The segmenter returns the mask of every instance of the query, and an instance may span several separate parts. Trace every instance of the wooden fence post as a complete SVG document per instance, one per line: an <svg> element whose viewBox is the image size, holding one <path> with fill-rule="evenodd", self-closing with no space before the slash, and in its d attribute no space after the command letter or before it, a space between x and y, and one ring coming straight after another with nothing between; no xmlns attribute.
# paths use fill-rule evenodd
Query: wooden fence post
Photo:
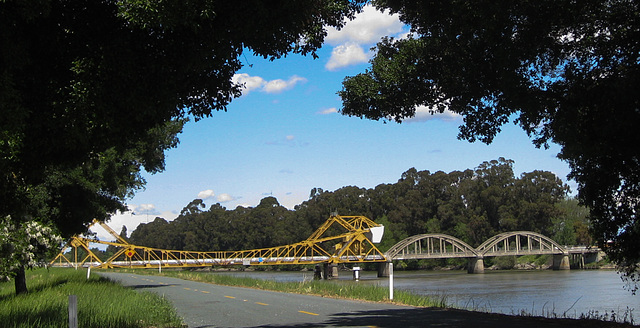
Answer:
<svg viewBox="0 0 640 328"><path fill-rule="evenodd" d="M77 309L77 296L75 295L69 295L69 328L78 328Z"/></svg>

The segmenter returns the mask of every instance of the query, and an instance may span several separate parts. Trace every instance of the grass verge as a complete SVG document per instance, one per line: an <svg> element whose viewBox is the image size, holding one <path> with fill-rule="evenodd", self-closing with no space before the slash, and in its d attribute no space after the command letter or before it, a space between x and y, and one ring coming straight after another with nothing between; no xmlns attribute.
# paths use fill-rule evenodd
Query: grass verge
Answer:
<svg viewBox="0 0 640 328"><path fill-rule="evenodd" d="M28 271L26 276L30 293L16 296L13 281L0 283L0 326L8 328L65 328L69 326L68 311L68 295L77 295L78 305L78 326L85 328L165 328L182 327L182 321L169 302L152 293L134 291L93 273L87 281L85 270L76 271L72 269L51 268Z"/></svg>
<svg viewBox="0 0 640 328"><path fill-rule="evenodd" d="M421 307L448 307L446 296L431 297L413 294L402 290L395 290L393 301L389 300L389 291L387 287L319 280L315 280L299 282L281 282L228 275L219 275L209 272L185 271L175 271L165 270L161 273L151 270L135 270L119 269L120 272L134 273L146 275L159 275L194 281L223 285L253 288L274 291L304 294L326 297L361 300L376 302L387 302L397 304Z"/></svg>

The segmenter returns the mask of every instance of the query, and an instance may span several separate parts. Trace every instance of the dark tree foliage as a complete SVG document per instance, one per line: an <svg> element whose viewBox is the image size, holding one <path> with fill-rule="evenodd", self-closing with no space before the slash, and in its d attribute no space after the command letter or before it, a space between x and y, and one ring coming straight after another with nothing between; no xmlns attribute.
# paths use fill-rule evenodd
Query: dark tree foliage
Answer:
<svg viewBox="0 0 640 328"><path fill-rule="evenodd" d="M312 232L304 222L298 222L292 211L282 207L274 197L266 197L256 208L248 208L240 207L229 212L219 204L214 204L206 211L199 211L185 210L195 204L201 204L202 200L196 199L189 204L176 220L169 222L157 217L153 222L139 225L137 229L131 234L130 240L133 244L166 249L206 251L231 250L254 249L294 243L306 238Z"/></svg>
<svg viewBox="0 0 640 328"><path fill-rule="evenodd" d="M340 26L362 6L361 0L298 0L282 2L248 1L116 1L11 0L0 2L0 149L0 216L10 215L15 220L28 220L35 217L53 222L65 236L83 232L93 219L107 220L108 214L123 208L123 200L145 184L139 173L141 169L154 173L164 170L164 151L177 145L176 135L187 118L198 120L226 107L233 98L239 96L241 86L233 83L232 77L242 66L243 52L248 51L272 60L293 53L314 55L323 42L326 26Z"/></svg>
<svg viewBox="0 0 640 328"><path fill-rule="evenodd" d="M177 135L188 118L200 119L225 108L233 98L240 95L241 86L233 83L232 77L242 66L241 57L246 50L273 60L292 52L315 55L325 36L325 26L340 26L362 6L362 0L297 0L282 2L269 2L254 0L236 2L210 0L192 1L106 0L38 0L30 1L8 0L0 2L0 154L0 216L16 221L38 220L53 223L64 237L83 232L93 219L108 220L110 213L125 209L124 200L145 184L139 172L157 173L164 169L164 151L177 145ZM17 270L18 280L24 281L24 270Z"/></svg>
<svg viewBox="0 0 640 328"><path fill-rule="evenodd" d="M131 243L155 248L172 249L182 249L183 242L182 241L183 238L177 237L173 228L165 219L157 217L152 222L140 224L131 234L129 241Z"/></svg>
<svg viewBox="0 0 640 328"><path fill-rule="evenodd" d="M640 225L636 219L640 204L640 135L636 132L640 121L640 19L639 2L630 0L610 0L473 1L374 0L375 6L399 14L402 21L411 26L412 36L403 40L384 39L377 45L377 52L366 72L346 79L340 92L343 102L342 114L365 118L401 121L414 115L417 106L426 106L434 112L449 110L462 115L464 120L458 137L471 141L480 140L489 144L504 125L513 119L530 135L537 146L546 146L549 141L561 145L560 158L568 162L572 170L569 176L579 184L579 200L590 208L594 238L602 245L609 241L608 254L627 276L637 280L640 260Z"/></svg>
<svg viewBox="0 0 640 328"><path fill-rule="evenodd" d="M195 251L240 250L286 245L304 240L333 213L344 215L364 215L385 226L385 236L380 247L383 251L410 235L426 233L446 233L476 246L497 233L513 230L531 230L552 237L557 236L576 242L581 240L579 227L585 225L585 213L574 203L569 205L566 199L568 187L551 172L537 171L522 174L520 178L515 177L512 169L513 161L501 158L480 165L474 170L443 172L418 171L414 168L407 170L395 184L380 184L372 189L349 186L331 192L316 188L311 191L310 198L292 210L285 209L272 197L264 198L256 208L239 207L229 211L216 203L207 211L201 210L202 200L195 200L185 207L178 218L170 223L158 217L154 222L140 225L132 234L130 240L133 244L154 247Z"/></svg>

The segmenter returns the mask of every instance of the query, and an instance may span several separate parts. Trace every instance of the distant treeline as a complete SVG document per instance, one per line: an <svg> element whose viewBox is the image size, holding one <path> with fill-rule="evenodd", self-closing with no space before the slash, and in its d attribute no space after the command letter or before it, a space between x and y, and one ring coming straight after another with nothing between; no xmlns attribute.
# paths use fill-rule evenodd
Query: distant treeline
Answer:
<svg viewBox="0 0 640 328"><path fill-rule="evenodd" d="M168 222L162 218L140 225L130 236L130 243L156 248L199 251L242 250L284 245L304 240L335 211L340 215L363 215L385 226L385 235L379 249L384 251L399 241L411 235L427 233L445 233L459 238L473 246L502 231L529 230L544 234L563 244L590 244L586 209L578 205L576 200L568 197L569 187L551 172L538 170L515 177L513 170L513 161L500 158L464 171L442 172L418 171L412 168L405 172L396 183L379 185L372 189L349 186L331 192L316 188L312 189L309 199L291 210L281 206L275 197L263 198L258 206L251 208L239 207L229 211L217 203L205 210L203 200L197 199L188 204L174 221Z"/></svg>

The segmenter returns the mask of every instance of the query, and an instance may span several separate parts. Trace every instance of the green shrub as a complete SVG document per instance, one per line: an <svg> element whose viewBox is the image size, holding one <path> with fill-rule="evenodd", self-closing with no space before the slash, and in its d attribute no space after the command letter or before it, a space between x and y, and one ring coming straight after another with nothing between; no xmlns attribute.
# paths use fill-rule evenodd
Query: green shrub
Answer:
<svg viewBox="0 0 640 328"><path fill-rule="evenodd" d="M493 263L498 269L503 270L513 269L513 268L516 264L516 257L514 256L500 256L498 257L494 257L493 259Z"/></svg>

